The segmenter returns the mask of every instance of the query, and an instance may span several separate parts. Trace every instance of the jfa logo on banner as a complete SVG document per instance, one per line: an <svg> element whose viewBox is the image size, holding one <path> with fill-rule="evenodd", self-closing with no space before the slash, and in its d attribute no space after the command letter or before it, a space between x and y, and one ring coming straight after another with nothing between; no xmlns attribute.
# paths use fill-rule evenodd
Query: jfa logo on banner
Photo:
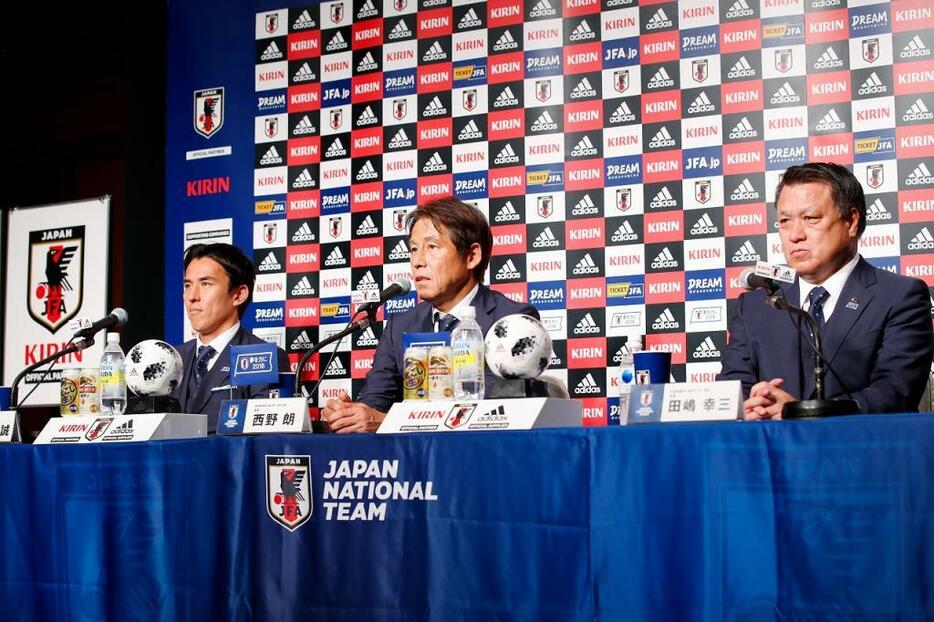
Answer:
<svg viewBox="0 0 934 622"><path fill-rule="evenodd" d="M54 333L77 313L82 304L85 226L76 226L29 232L30 246L27 293L29 314L34 320Z"/></svg>
<svg viewBox="0 0 934 622"><path fill-rule="evenodd" d="M221 129L224 121L224 87L194 91L194 128L196 132L206 138L210 138Z"/></svg>
<svg viewBox="0 0 934 622"><path fill-rule="evenodd" d="M310 482L310 456L274 456L266 455L266 485L267 511L270 517L290 531L294 531L310 518L312 510Z"/></svg>

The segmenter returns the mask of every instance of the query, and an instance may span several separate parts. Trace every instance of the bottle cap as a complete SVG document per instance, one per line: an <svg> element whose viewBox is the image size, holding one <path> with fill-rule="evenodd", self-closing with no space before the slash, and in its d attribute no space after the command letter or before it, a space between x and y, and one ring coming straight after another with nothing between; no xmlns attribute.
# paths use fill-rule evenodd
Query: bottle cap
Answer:
<svg viewBox="0 0 934 622"><path fill-rule="evenodd" d="M114 342L119 343L120 341L120 333L116 332L108 332L107 335L107 342L109 343Z"/></svg>

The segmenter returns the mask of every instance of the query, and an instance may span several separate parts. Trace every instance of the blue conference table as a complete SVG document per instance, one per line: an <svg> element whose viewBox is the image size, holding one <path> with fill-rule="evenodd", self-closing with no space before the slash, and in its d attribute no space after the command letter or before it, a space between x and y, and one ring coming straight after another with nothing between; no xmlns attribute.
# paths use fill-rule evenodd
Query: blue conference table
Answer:
<svg viewBox="0 0 934 622"><path fill-rule="evenodd" d="M8 446L0 448L0 620L556 620L618 620L929 619L934 617L934 416L890 415L793 422L692 424L523 432L332 436L298 435L240 437L99 446Z"/></svg>

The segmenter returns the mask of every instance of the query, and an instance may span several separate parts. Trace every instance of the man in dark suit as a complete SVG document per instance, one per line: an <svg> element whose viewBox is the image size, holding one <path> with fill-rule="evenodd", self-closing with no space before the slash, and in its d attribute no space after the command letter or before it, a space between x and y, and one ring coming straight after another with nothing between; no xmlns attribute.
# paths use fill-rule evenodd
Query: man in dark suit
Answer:
<svg viewBox="0 0 934 622"><path fill-rule="evenodd" d="M489 225L480 211L450 196L429 202L413 210L407 218L411 256L410 260L415 288L422 302L413 309L390 319L385 328L363 390L355 403L345 392L339 399L329 400L321 414L335 432L374 431L392 404L402 399L402 333L444 331L452 330L457 324L459 311L466 306L474 306L476 313L476 320L485 334L496 320L508 315L519 313L539 317L533 306L517 303L483 285L483 276L491 256L493 240ZM485 385L489 388L496 380L487 368Z"/></svg>
<svg viewBox="0 0 934 622"><path fill-rule="evenodd" d="M185 343L178 349L185 365L183 378L173 394L179 401L183 412L207 414L209 432L215 432L221 402L226 399L243 399L268 397L269 389L268 385L254 385L219 391L211 390L230 384L229 358L231 345L240 345L265 343L240 325L240 319L251 297L255 277L252 263L240 249L228 244L196 244L187 250L184 261L184 303L188 317L198 337ZM279 347L279 372L287 372L291 369L287 354Z"/></svg>
<svg viewBox="0 0 934 622"><path fill-rule="evenodd" d="M807 309L818 324L825 358L829 363L824 392L829 399L852 396L863 413L916 411L929 374L932 358L932 327L929 292L923 282L875 268L857 254L858 240L865 227L866 213L865 198L859 182L848 169L835 164L811 163L787 169L776 191L779 231L786 263L797 271L795 283L782 285L783 296L792 304ZM784 403L812 397L814 390L813 355L805 340L806 326L787 312L769 307L762 289L741 295L729 326L730 338L719 379L741 379L745 395L744 412L745 419L780 418Z"/></svg>

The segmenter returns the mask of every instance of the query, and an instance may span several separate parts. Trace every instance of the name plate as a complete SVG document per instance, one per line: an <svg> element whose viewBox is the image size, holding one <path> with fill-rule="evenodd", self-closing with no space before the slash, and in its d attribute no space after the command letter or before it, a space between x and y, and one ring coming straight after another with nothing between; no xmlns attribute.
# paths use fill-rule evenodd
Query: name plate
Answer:
<svg viewBox="0 0 934 622"><path fill-rule="evenodd" d="M582 405L581 401L552 398L518 398L514 399L488 399L475 402L440 401L412 401L396 403L392 406L378 429L377 433L440 432L488 430L517 430L562 427L580 427L582 418Z"/></svg>
<svg viewBox="0 0 934 622"><path fill-rule="evenodd" d="M57 417L51 418L36 439L36 444L135 442L154 440L196 438L207 436L207 416L198 414L158 413L111 416L79 416Z"/></svg>
<svg viewBox="0 0 934 622"><path fill-rule="evenodd" d="M19 442L19 432L17 422L17 415L16 411L0 411L0 443L8 443Z"/></svg>
<svg viewBox="0 0 934 622"><path fill-rule="evenodd" d="M217 429L217 433L230 435L264 433L298 433L311 431L311 427L306 397L278 399L225 400L220 407Z"/></svg>
<svg viewBox="0 0 934 622"><path fill-rule="evenodd" d="M704 383L675 383L644 385L635 385L630 398L629 409L626 420L628 424L667 422L718 421L741 419L742 397L741 381L735 380Z"/></svg>

